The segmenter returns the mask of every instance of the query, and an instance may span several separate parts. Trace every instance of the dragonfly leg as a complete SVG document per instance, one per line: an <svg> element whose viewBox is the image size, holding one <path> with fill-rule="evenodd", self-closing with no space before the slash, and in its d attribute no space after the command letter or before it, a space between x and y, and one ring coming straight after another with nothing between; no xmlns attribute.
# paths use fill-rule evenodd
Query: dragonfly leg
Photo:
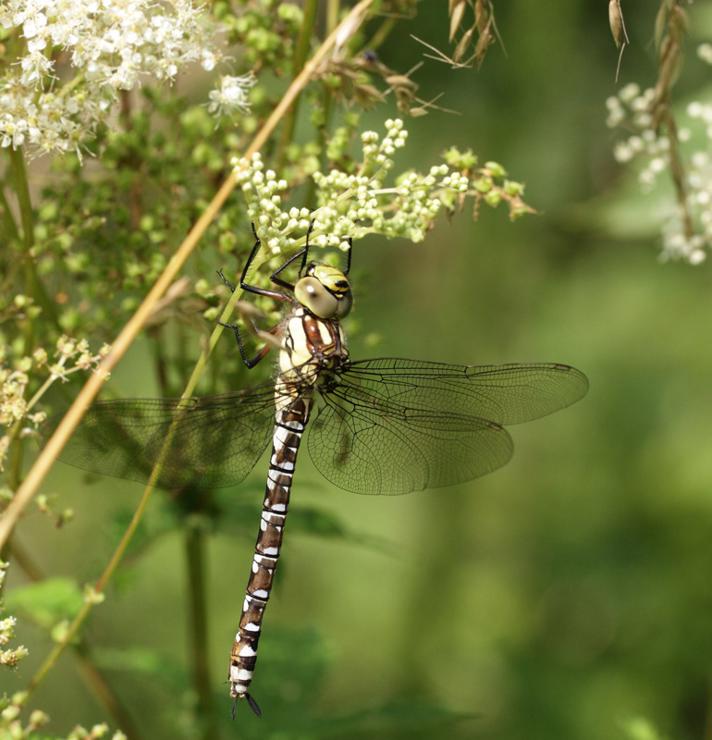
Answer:
<svg viewBox="0 0 712 740"><path fill-rule="evenodd" d="M276 300L285 301L292 301L292 298L280 292L261 288L247 283L246 276L260 246L261 242L257 234L255 227L253 222L252 228L256 241L244 266L240 279L240 287L244 290L259 295L270 297Z"/></svg>
<svg viewBox="0 0 712 740"><path fill-rule="evenodd" d="M231 293L234 293L236 289L236 284L231 281L227 278L225 276L222 269L217 270L217 274L221 280L229 289Z"/></svg>
<svg viewBox="0 0 712 740"><path fill-rule="evenodd" d="M294 284L290 283L279 277L284 270L301 257L301 263L298 275L301 277L307 262L309 247L309 238L313 228L314 222L313 219L310 223L306 236L306 243L305 247L298 251L291 257L272 274L270 278L272 282L291 291L294 291Z"/></svg>
<svg viewBox="0 0 712 740"><path fill-rule="evenodd" d="M249 358L246 347L241 333L238 324L234 323L229 323L218 321L218 324L233 331L239 350L243 362L248 369L252 369L266 356L270 349L270 345L266 344L258 351L254 357ZM269 333L274 333L278 327L274 327ZM253 329L257 330L253 323Z"/></svg>
<svg viewBox="0 0 712 740"><path fill-rule="evenodd" d="M347 263L346 267L344 271L344 275L348 276L351 268L351 264L353 248L353 240L350 236L347 240L349 244L349 247L347 255Z"/></svg>
<svg viewBox="0 0 712 740"><path fill-rule="evenodd" d="M302 259L308 247L304 247L292 256L271 275L270 280L277 285L293 292L295 285L279 277L280 273L302 256ZM301 274L301 267L300 272Z"/></svg>

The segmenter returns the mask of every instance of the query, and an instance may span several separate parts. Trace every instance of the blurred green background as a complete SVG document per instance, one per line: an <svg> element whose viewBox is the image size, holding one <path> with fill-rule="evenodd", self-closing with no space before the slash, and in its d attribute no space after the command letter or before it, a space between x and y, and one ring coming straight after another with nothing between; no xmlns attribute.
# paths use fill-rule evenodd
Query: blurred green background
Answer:
<svg viewBox="0 0 712 740"><path fill-rule="evenodd" d="M605 97L615 93L616 51L609 34L605 2L515 0L494 5L506 50L491 48L481 72L429 64L416 75L424 98L444 91L442 105L462 111L460 116L437 112L409 122L408 165L426 167L451 143L506 164L540 214L509 224L503 209L471 223L466 213L439 224L422 245L367 239L355 246L355 356L394 355L459 362L562 361L586 371L592 387L585 401L559 414L513 431L517 453L507 468L471 484L395 498L358 497L330 488L303 454L293 493L294 509L268 614L253 689L266 715L259 721L244 709L233 724L224 677L258 523L264 461L242 487L219 494L226 518L206 549L208 656L221 738L477 738L503 740L655 738L710 740L712 734L712 462L709 447L712 414L709 267L659 263L655 215L619 177L611 152L615 136L605 127ZM143 558L130 559L86 628L95 656L144 738L199 737L192 697L184 537L176 531L153 542ZM47 486L78 512L69 532L57 532L37 514L23 524L23 540L46 572L91 581L105 563L142 488L111 479L88 482L79 471L57 465ZM58 728L107 716L81 679L76 658L67 653L35 697ZM380 54L387 65L408 69L423 53L409 33L447 49L446 13L442 3L421 3L418 19L400 24ZM654 81L653 23L656 3L624 2L632 45L624 58L621 83ZM141 386L150 348L141 341L115 373L115 387L130 395L154 393L151 379ZM12 681L22 687L50 642L25 622L20 638L34 650ZM678 96L693 95L705 79L692 45ZM160 529L166 510L156 497L146 527ZM379 108L370 117L375 129L394 111ZM363 339L373 331L382 337L375 351ZM704 38L702 21L692 23L693 38Z"/></svg>

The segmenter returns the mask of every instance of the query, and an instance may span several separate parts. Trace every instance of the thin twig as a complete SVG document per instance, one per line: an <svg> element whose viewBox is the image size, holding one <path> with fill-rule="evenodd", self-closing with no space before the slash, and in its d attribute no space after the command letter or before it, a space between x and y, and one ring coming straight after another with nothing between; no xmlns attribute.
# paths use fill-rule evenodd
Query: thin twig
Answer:
<svg viewBox="0 0 712 740"><path fill-rule="evenodd" d="M48 443L0 520L0 544L6 540L16 522L101 386L104 373L113 368L135 337L157 301L168 286L236 184L234 173L223 185L177 251L161 277L120 335L110 353L97 371L87 382ZM289 88L245 153L248 158L263 146L293 101L342 34L359 27L374 0L361 0L322 44ZM96 583L94 588L98 595L104 591L136 530L159 478L172 438L172 425L132 518L119 543ZM87 599L59 642L54 647L30 682L29 690L36 688L55 664L65 648L72 642L97 600ZM181 398L191 397L224 328L218 324L211 335L207 347L202 351ZM232 294L221 316L222 322L227 322L240 295L239 289Z"/></svg>
<svg viewBox="0 0 712 740"><path fill-rule="evenodd" d="M114 342L110 351L87 381L30 470L25 480L0 518L0 548L6 542L19 518L32 499L50 469L91 403L100 390L106 377L118 363L135 339L152 313L157 302L162 297L237 184L234 171L225 181L176 251L146 297ZM374 0L361 0L322 44L290 86L246 151L244 156L248 159L262 148L292 104L341 35L359 26ZM208 357L222 333L222 327L218 325L211 335L209 348L202 353L195 370L201 373ZM221 320L228 321L238 296L237 290L228 302Z"/></svg>

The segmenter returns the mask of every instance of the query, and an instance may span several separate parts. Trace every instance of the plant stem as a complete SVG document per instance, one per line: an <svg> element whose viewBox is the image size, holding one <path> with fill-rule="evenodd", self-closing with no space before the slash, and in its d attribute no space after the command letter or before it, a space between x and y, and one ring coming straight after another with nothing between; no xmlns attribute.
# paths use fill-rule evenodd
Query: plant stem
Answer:
<svg viewBox="0 0 712 740"><path fill-rule="evenodd" d="M86 684L90 686L95 695L105 708L119 728L132 740L141 740L141 734L127 709L120 701L103 674L97 667L92 658L91 648L83 641L75 645L74 652L81 673Z"/></svg>
<svg viewBox="0 0 712 740"><path fill-rule="evenodd" d="M205 551L206 547L205 524L197 515L189 519L185 534L185 550L188 581L188 609L190 652L193 686L197 696L197 714L200 724L200 734L203 740L216 740L217 732L209 667L206 585L205 581L206 565Z"/></svg>
<svg viewBox="0 0 712 740"><path fill-rule="evenodd" d="M22 512L32 499L36 491L90 404L100 389L106 374L116 365L140 331L145 321L151 314L156 303L167 289L236 184L234 172L225 182L184 240L139 308L121 332L110 352L84 386L30 470L24 482L7 508L0 517L0 547L6 542ZM361 0L349 13L344 20L324 42L291 85L244 154L247 158L261 149L300 91L308 82L314 71L333 47L341 29L355 29L361 23L374 0ZM169 433L130 523L95 586L98 593L103 591L122 557L142 517L157 481L172 438ZM69 626L61 641L57 643L31 681L30 688L35 689L46 676L64 650L71 642L94 606L94 601L87 600ZM201 354L182 395L186 397L192 394L223 331L222 326L216 325L207 347ZM228 321L242 291L238 288L229 299L221 317L221 321Z"/></svg>
<svg viewBox="0 0 712 740"><path fill-rule="evenodd" d="M387 17L382 23L368 42L364 46L364 50L375 51L386 41L396 24L396 17Z"/></svg>
<svg viewBox="0 0 712 740"><path fill-rule="evenodd" d="M34 220L26 166L23 153L21 148L15 148L10 146L9 153L15 188L15 192L19 206L24 250L23 255L23 264L25 276L24 292L28 296L35 296L38 282L34 273L34 265L31 251L34 244ZM25 353L30 354L33 342L33 321L26 320L24 329Z"/></svg>
<svg viewBox="0 0 712 740"><path fill-rule="evenodd" d="M21 148L9 147L10 164L19 206L24 250L23 259L23 264L25 275L25 293L34 298L53 321L57 323L55 307L46 292L36 273L32 251L35 245L34 232L34 218L26 166L23 152ZM28 320L25 335L26 353L30 352L32 344L33 324ZM3 206L8 202L4 201Z"/></svg>
<svg viewBox="0 0 712 740"><path fill-rule="evenodd" d="M19 204L23 236L23 241L26 249L29 250L34 244L34 220L26 166L23 153L21 148L9 147L9 154L15 182L16 192Z"/></svg>
<svg viewBox="0 0 712 740"><path fill-rule="evenodd" d="M680 145L676 121L670 109L667 109L662 119L668 135L669 145L670 170L686 238L691 239L694 235L694 226L687 196L686 174L680 150Z"/></svg>
<svg viewBox="0 0 712 740"><path fill-rule="evenodd" d="M332 32L338 23L338 18L340 11L340 0L327 0L326 19L326 33L328 34Z"/></svg>
<svg viewBox="0 0 712 740"><path fill-rule="evenodd" d="M295 47L292 65L294 80L303 69L307 56L314 29L318 4L317 0L304 0L303 15L303 20ZM275 160L277 172L283 168L286 157L287 149L293 138L299 108L300 96L297 96L291 108L285 117Z"/></svg>
<svg viewBox="0 0 712 740"><path fill-rule="evenodd" d="M2 208L2 217L6 239L15 239L19 238L19 232L13 216L12 211L7 200L4 190L4 184L0 188L0 208Z"/></svg>

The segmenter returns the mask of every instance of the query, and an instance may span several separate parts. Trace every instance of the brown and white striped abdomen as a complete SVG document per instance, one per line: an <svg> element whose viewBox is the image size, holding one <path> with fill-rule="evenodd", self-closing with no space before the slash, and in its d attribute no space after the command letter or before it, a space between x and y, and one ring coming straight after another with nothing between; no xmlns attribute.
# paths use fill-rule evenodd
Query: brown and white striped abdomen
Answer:
<svg viewBox="0 0 712 740"><path fill-rule="evenodd" d="M230 694L235 699L248 698L248 691L256 661L258 645L264 612L271 591L274 574L279 557L297 453L303 432L308 419L310 399L302 397L290 402L287 406L276 411L272 452L258 536L238 630L232 647L229 671ZM254 702L250 699L250 704L255 708Z"/></svg>

